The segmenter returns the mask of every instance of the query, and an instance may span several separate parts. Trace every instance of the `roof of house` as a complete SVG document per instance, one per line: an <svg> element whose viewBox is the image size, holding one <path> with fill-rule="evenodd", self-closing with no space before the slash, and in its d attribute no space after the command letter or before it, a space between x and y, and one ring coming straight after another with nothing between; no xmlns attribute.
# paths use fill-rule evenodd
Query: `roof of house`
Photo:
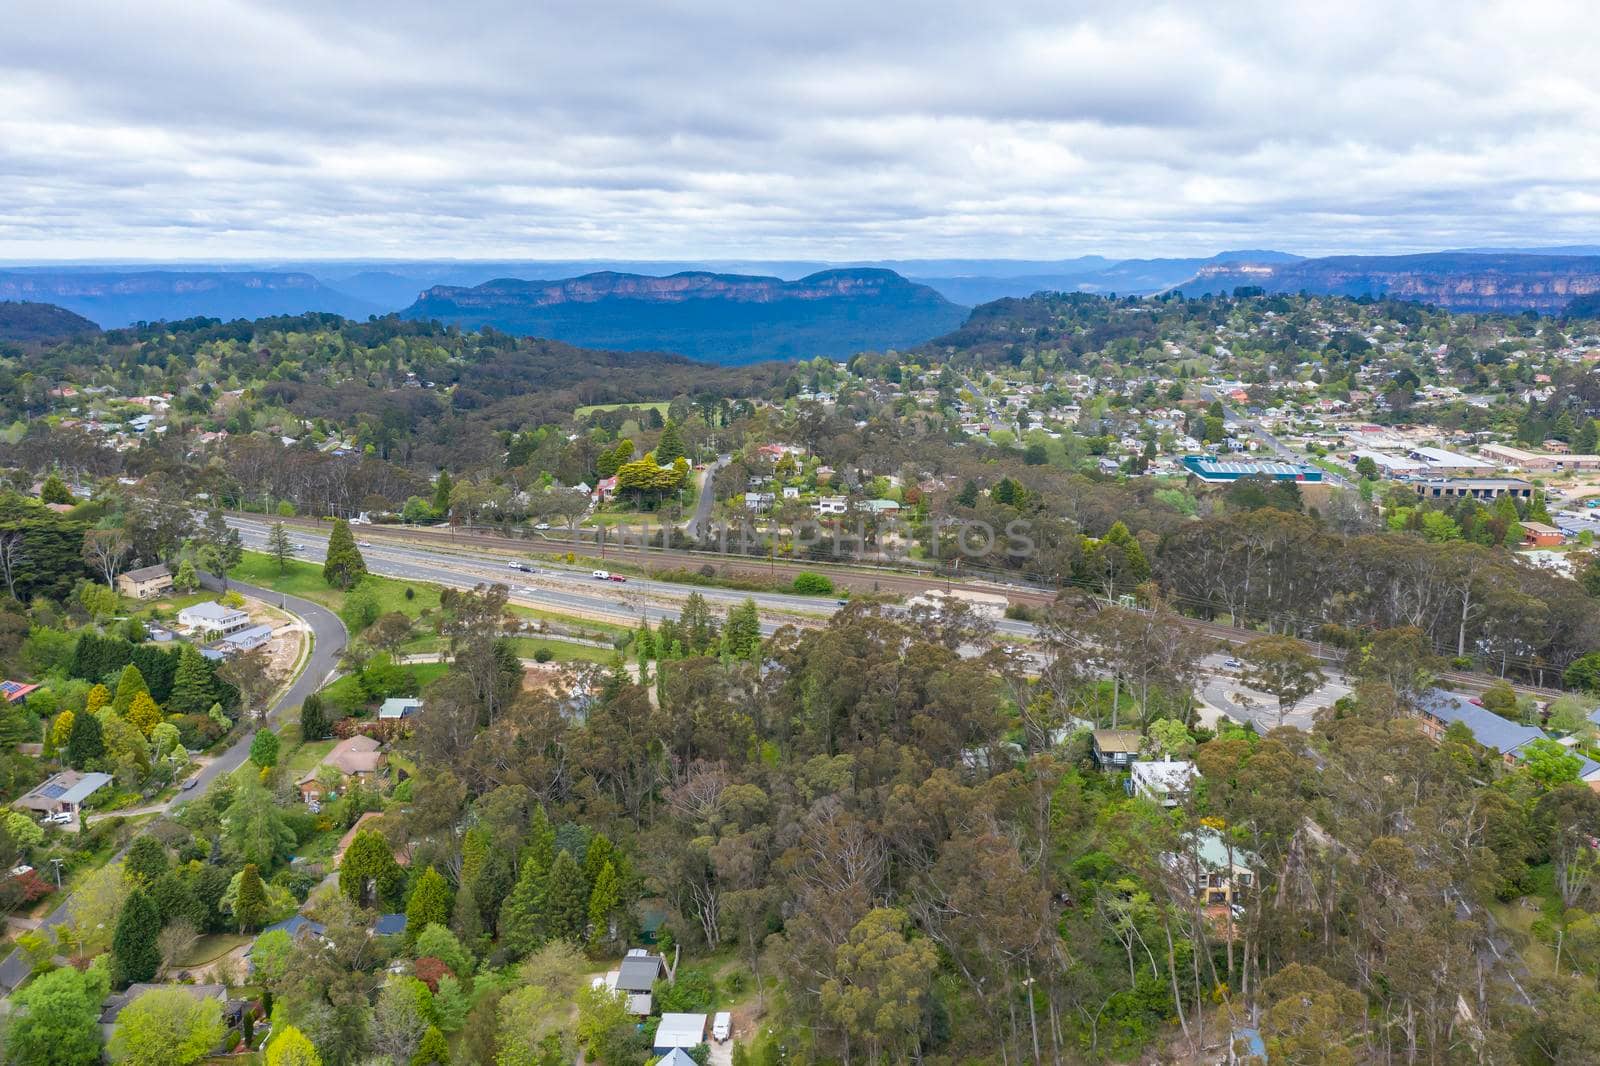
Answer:
<svg viewBox="0 0 1600 1066"><path fill-rule="evenodd" d="M0 695L8 702L16 702L25 698L32 692L39 688L38 684L25 683L10 680L0 681Z"/></svg>
<svg viewBox="0 0 1600 1066"><path fill-rule="evenodd" d="M1514 752L1534 740L1544 738L1545 734L1538 728L1515 723L1471 702L1467 697L1435 688L1423 694L1418 700L1418 707L1426 713L1448 724L1459 722L1467 727L1479 743L1505 754Z"/></svg>
<svg viewBox="0 0 1600 1066"><path fill-rule="evenodd" d="M50 804L79 804L102 787L112 781L112 776L104 773L80 773L76 771L64 771L53 776L21 797L18 802L24 804L31 799L46 801Z"/></svg>
<svg viewBox="0 0 1600 1066"><path fill-rule="evenodd" d="M165 564L156 564L151 566L125 571L123 576L137 583L141 583L158 579L171 577L171 573Z"/></svg>
<svg viewBox="0 0 1600 1066"><path fill-rule="evenodd" d="M381 760L380 742L373 738L363 735L357 735L342 740L323 758L322 762L336 767L346 774L359 773L369 773L376 770Z"/></svg>
<svg viewBox="0 0 1600 1066"><path fill-rule="evenodd" d="M404 718L421 711L423 707L423 701L419 699L410 697L393 697L385 700L380 707L378 716L380 720Z"/></svg>
<svg viewBox="0 0 1600 1066"><path fill-rule="evenodd" d="M226 1000L226 987L220 984L140 983L130 985L124 992L110 996L103 1002L100 1024L113 1024L123 1009L147 992L170 989L175 989L185 992L198 1001L208 999Z"/></svg>
<svg viewBox="0 0 1600 1066"><path fill-rule="evenodd" d="M1092 733L1095 748L1102 752L1138 754L1141 746L1141 739L1138 731L1126 730L1100 729Z"/></svg>
<svg viewBox="0 0 1600 1066"><path fill-rule="evenodd" d="M1195 764L1187 760L1171 760L1167 761L1145 761L1135 762L1130 769L1134 783L1157 792L1170 792L1186 788L1197 774Z"/></svg>
<svg viewBox="0 0 1600 1066"><path fill-rule="evenodd" d="M655 981L660 977L663 967L663 960L657 955L626 956L620 964L618 978L615 987L626 992L646 992L652 989Z"/></svg>
<svg viewBox="0 0 1600 1066"><path fill-rule="evenodd" d="M381 914L374 923L372 931L375 935L384 936L397 935L403 933L406 927L406 915L402 913Z"/></svg>
<svg viewBox="0 0 1600 1066"><path fill-rule="evenodd" d="M257 624L234 633L228 637L226 642L230 644L239 645L267 640L273 632L273 627L268 624Z"/></svg>
<svg viewBox="0 0 1600 1066"><path fill-rule="evenodd" d="M320 936L325 932L326 927L321 923L297 913L289 918L267 926L263 928L257 938L270 932L281 931L286 932L291 938L295 938L303 931L308 931L312 934Z"/></svg>
<svg viewBox="0 0 1600 1066"><path fill-rule="evenodd" d="M1520 524L1525 533L1531 533L1543 535L1552 535L1559 534L1561 530L1551 525L1534 521L1522 521Z"/></svg>
<svg viewBox="0 0 1600 1066"><path fill-rule="evenodd" d="M675 1047L657 1062L656 1066L695 1066L694 1060L681 1048Z"/></svg>
<svg viewBox="0 0 1600 1066"><path fill-rule="evenodd" d="M704 1042L707 1015L703 1013L670 1013L663 1013L653 1041L653 1048L689 1048Z"/></svg>
<svg viewBox="0 0 1600 1066"><path fill-rule="evenodd" d="M242 610L230 607L215 601L209 601L192 605L180 611L180 618L186 618L200 620L225 620L235 618L246 613Z"/></svg>

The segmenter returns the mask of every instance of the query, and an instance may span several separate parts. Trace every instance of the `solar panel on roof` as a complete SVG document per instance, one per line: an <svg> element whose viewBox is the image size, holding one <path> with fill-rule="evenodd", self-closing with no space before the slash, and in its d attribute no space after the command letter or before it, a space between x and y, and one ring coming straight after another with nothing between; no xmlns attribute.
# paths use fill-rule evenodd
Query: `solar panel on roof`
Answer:
<svg viewBox="0 0 1600 1066"><path fill-rule="evenodd" d="M48 798L55 799L60 797L68 790L67 787L57 784L51 784L46 786L41 790L43 795Z"/></svg>

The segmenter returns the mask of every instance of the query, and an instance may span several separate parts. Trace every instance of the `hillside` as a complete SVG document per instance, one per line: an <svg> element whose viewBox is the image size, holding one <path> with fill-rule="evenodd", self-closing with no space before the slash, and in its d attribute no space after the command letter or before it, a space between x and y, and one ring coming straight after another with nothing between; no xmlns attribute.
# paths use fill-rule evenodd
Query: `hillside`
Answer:
<svg viewBox="0 0 1600 1066"><path fill-rule="evenodd" d="M1203 266L1193 278L1176 285L1187 295L1230 292L1238 286L1258 286L1269 292L1301 292L1359 297L1385 297L1426 303L1457 311L1482 311L1562 313L1574 298L1600 292L1600 256L1452 252L1397 256L1338 256L1283 263L1240 263Z"/></svg>
<svg viewBox="0 0 1600 1066"><path fill-rule="evenodd" d="M28 342L33 341L56 341L80 334L99 332L99 328L94 322L61 307L46 303L0 300L0 341Z"/></svg>
<svg viewBox="0 0 1600 1066"><path fill-rule="evenodd" d="M488 326L514 334L547 337L587 347L626 350L664 350L726 365L817 356L845 357L861 351L911 346L956 327L965 316L965 309L891 271L873 269L827 270L791 282L771 277L685 272L663 277L604 272L556 281L497 280L471 288L435 286L402 314L411 319L435 319L469 328Z"/></svg>
<svg viewBox="0 0 1600 1066"><path fill-rule="evenodd" d="M55 271L33 270L0 271L0 300L41 301L65 308L109 329L144 321L175 321L193 317L209 317L233 321L320 310L362 319L379 308L330 287L311 275L298 272L245 271L121 271L88 269Z"/></svg>

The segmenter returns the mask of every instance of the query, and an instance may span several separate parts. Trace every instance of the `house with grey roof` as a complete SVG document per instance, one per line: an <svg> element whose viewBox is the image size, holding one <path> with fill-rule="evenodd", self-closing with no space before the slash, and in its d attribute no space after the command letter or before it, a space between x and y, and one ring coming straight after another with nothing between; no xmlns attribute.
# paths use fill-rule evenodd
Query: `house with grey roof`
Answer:
<svg viewBox="0 0 1600 1066"><path fill-rule="evenodd" d="M15 801L15 806L46 816L63 813L75 816L87 798L112 781L111 775L103 773L83 773L70 770L56 774Z"/></svg>

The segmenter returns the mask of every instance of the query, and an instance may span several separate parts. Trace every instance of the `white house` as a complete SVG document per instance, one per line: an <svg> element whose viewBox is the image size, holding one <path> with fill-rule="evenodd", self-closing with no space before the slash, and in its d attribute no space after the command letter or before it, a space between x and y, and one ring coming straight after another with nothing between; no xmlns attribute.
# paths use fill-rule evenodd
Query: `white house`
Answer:
<svg viewBox="0 0 1600 1066"><path fill-rule="evenodd" d="M1134 762L1130 768L1129 791L1136 794L1164 807L1174 807L1191 786L1194 778L1198 775L1194 763L1186 760Z"/></svg>
<svg viewBox="0 0 1600 1066"><path fill-rule="evenodd" d="M407 697L392 697L385 700L379 709L378 718L382 720L403 720L414 716L423 710L423 700Z"/></svg>
<svg viewBox="0 0 1600 1066"><path fill-rule="evenodd" d="M826 496L820 498L816 505L816 510L819 515L844 515L847 511L847 498L842 496Z"/></svg>
<svg viewBox="0 0 1600 1066"><path fill-rule="evenodd" d="M250 624L248 612L216 602L204 602L181 609L178 615L179 624L192 632L230 634L247 628Z"/></svg>

